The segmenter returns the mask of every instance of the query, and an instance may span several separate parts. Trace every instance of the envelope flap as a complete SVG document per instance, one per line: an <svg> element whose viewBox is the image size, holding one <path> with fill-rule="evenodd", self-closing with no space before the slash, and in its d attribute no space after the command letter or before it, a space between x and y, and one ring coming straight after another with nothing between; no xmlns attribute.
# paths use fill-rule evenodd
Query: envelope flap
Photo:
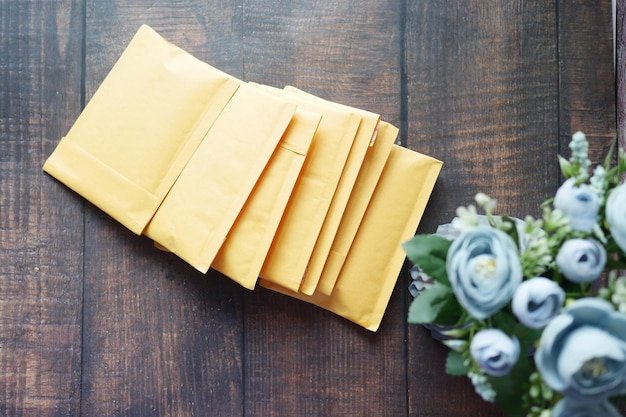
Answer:
<svg viewBox="0 0 626 417"><path fill-rule="evenodd" d="M245 287L253 290L289 198L303 165L306 153L322 116L302 109L297 109L277 148L232 227L211 266Z"/></svg>
<svg viewBox="0 0 626 417"><path fill-rule="evenodd" d="M63 138L57 147L53 158L49 158L45 166L46 172L62 181L66 185L123 224L130 230L139 235L143 229L148 218L152 217L162 200L112 169L71 141ZM85 180L83 173L89 173L89 181Z"/></svg>
<svg viewBox="0 0 626 417"><path fill-rule="evenodd" d="M276 88L256 85L257 87L273 93L279 97L296 103L298 107L321 114L322 118L315 135L301 173L263 267L261 276L268 280L281 283L291 289L298 289L334 194L354 140L361 118L356 113L337 108Z"/></svg>
<svg viewBox="0 0 626 417"><path fill-rule="evenodd" d="M398 134L398 128L382 120L379 125L377 134L378 138L368 150L349 199L345 210L331 246L329 255L325 263L315 291L330 295L343 266L344 261L348 253L373 193Z"/></svg>
<svg viewBox="0 0 626 417"><path fill-rule="evenodd" d="M63 140L70 142L118 176L159 200L163 199L208 130L239 87L237 80L199 60L163 39L145 24L140 28ZM104 182L102 178L96 179L88 166L59 154L69 147L65 146L55 150L43 169L53 175L50 168L53 164L58 168L62 160L65 165L62 170L54 169L58 179L65 183L71 180L74 185L84 190L91 181ZM114 187L106 187L108 195L98 195L104 191L93 190L88 199L136 233L140 232L153 214L146 210L141 221L126 219L122 207L111 204L101 205L106 200L121 202L122 198Z"/></svg>
<svg viewBox="0 0 626 417"><path fill-rule="evenodd" d="M262 280L261 285L322 307L373 331L378 329L405 257L401 243L410 238L416 229L441 168L441 162L413 151L394 145L372 198L334 289L330 295L323 294L316 292L311 296L294 292L273 283ZM407 178L420 178L408 188L403 180Z"/></svg>
<svg viewBox="0 0 626 417"><path fill-rule="evenodd" d="M145 234L201 271L206 272L275 150L296 110L296 105L260 92L244 83L239 88L194 153L145 230Z"/></svg>

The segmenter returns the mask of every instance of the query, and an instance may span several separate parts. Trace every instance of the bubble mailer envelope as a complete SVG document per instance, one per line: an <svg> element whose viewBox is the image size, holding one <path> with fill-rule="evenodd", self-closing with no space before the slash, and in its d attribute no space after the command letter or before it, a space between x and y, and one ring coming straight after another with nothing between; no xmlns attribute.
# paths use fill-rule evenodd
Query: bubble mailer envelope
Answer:
<svg viewBox="0 0 626 417"><path fill-rule="evenodd" d="M414 235L443 163L435 159L396 145L394 145L359 228L332 293L328 295L316 292L311 296L291 291L272 283L261 280L261 285L319 306L350 320L372 331L376 331L380 325L405 257L401 244Z"/></svg>
<svg viewBox="0 0 626 417"><path fill-rule="evenodd" d="M234 78L202 62L165 40L145 24L138 31L73 125L43 166L45 171L80 194L135 233L140 234L150 220L206 134L240 85Z"/></svg>
<svg viewBox="0 0 626 417"><path fill-rule="evenodd" d="M296 110L296 106L243 83L232 97L190 159L143 232L161 246L174 253L202 272L207 271L268 163Z"/></svg>
<svg viewBox="0 0 626 417"><path fill-rule="evenodd" d="M301 108L321 114L321 120L306 158L300 175L280 223L261 271L261 277L290 289L298 290L327 212L329 208L362 118L355 112L341 109L282 90L264 86L257 87L297 104Z"/></svg>
<svg viewBox="0 0 626 417"><path fill-rule="evenodd" d="M227 236L211 266L248 289L253 289L255 285L284 211L300 173L311 142L321 119L321 115L298 108L276 150Z"/></svg>

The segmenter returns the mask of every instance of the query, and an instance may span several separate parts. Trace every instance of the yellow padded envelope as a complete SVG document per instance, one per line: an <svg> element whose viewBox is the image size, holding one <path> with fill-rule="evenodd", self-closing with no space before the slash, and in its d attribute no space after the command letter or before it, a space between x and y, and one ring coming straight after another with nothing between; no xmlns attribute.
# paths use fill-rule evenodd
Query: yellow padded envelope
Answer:
<svg viewBox="0 0 626 417"><path fill-rule="evenodd" d="M139 30L74 124L44 165L44 170L77 192L135 233L140 234L159 206L197 147L240 85L234 78L202 62L165 40L145 24Z"/></svg>
<svg viewBox="0 0 626 417"><path fill-rule="evenodd" d="M296 110L296 106L247 84L243 83L230 100L202 141L145 229L143 233L162 247L174 253L202 272L207 271L271 157Z"/></svg>
<svg viewBox="0 0 626 417"><path fill-rule="evenodd" d="M213 262L212 267L248 289L254 288L266 256L296 181L301 171L307 152L320 121L321 115L298 108L279 145L251 194Z"/></svg>
<svg viewBox="0 0 626 417"><path fill-rule="evenodd" d="M322 118L304 163L302 171L291 196L272 243L260 275L264 279L275 283L294 291L298 290L325 217L330 205L361 120L355 112L340 109L276 88L256 85L257 87L297 104L301 108L321 114Z"/></svg>
<svg viewBox="0 0 626 417"><path fill-rule="evenodd" d="M398 128L382 120L379 127L378 135L373 147L369 149L358 176L331 247L315 291L328 295L332 292L343 265L373 193L398 134Z"/></svg>
<svg viewBox="0 0 626 417"><path fill-rule="evenodd" d="M260 285L320 306L373 331L378 329L405 258L401 244L412 236L416 230L439 173L442 163L432 158L404 148L394 145L366 212L334 289L331 295L315 293L311 296L289 290L272 283L261 280Z"/></svg>
<svg viewBox="0 0 626 417"><path fill-rule="evenodd" d="M305 275L298 290L305 294L312 294L317 286L332 245L336 233L357 178L359 172L369 149L374 145L377 134L378 125L380 120L380 115L325 100L290 86L284 89L317 100L321 103L354 112L360 115L362 119L357 132L330 206L324 221L306 269Z"/></svg>

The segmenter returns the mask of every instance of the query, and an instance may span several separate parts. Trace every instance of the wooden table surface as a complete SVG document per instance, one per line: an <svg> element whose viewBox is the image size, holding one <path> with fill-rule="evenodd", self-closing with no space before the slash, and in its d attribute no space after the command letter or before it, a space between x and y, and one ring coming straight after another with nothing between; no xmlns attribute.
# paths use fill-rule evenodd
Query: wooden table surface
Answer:
<svg viewBox="0 0 626 417"><path fill-rule="evenodd" d="M480 401L467 379L444 375L445 350L421 327L406 324L408 272L403 269L379 331L374 334L319 308L261 288L251 292L213 271L203 276L177 258L154 249L150 240L134 234L43 172L41 166L74 121L141 24L145 22L179 46L212 65L243 79L276 86L293 85L329 99L375 112L401 129L399 140L405 146L443 160L445 164L418 232L430 232L453 217L457 206L469 204L480 190L498 199L500 213L539 215L539 204L554 193L560 182L557 154L567 155L571 134L580 129L588 134L593 161L598 162L617 132L610 0L204 0L0 0L0 416L500 416L498 409ZM407 188L415 179L405 178Z"/></svg>

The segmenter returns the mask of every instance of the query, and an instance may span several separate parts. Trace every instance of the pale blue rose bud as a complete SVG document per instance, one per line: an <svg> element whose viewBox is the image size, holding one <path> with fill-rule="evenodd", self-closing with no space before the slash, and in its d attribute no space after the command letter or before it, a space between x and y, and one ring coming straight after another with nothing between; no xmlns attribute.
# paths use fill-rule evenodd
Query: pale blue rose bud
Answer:
<svg viewBox="0 0 626 417"><path fill-rule="evenodd" d="M607 200L605 212L607 221L609 225L610 231L613 238L619 247L626 252L626 184L622 184L615 188L610 194Z"/></svg>
<svg viewBox="0 0 626 417"><path fill-rule="evenodd" d="M618 410L609 402L605 401L597 403L587 404L580 405L582 404L573 403L566 398L561 400L553 407L551 417L622 417Z"/></svg>
<svg viewBox="0 0 626 417"><path fill-rule="evenodd" d="M598 214L601 203L600 199L595 190L586 184L582 184L576 187L574 178L570 178L562 184L555 195L554 204L555 208L561 210L568 219L571 226L574 230L586 232L591 231L598 220Z"/></svg>
<svg viewBox="0 0 626 417"><path fill-rule="evenodd" d="M556 282L544 277L535 277L520 284L513 295L512 304L513 313L521 323L530 328L536 329L544 327L554 317L559 314L565 298L565 292Z"/></svg>
<svg viewBox="0 0 626 417"><path fill-rule="evenodd" d="M520 349L519 341L515 338L511 338L499 329L486 329L480 331L474 335L470 345L470 354L477 364L488 374L494 376L502 376L507 374L516 363L519 357Z"/></svg>
<svg viewBox="0 0 626 417"><path fill-rule="evenodd" d="M534 356L536 365L546 384L553 389L560 392L573 404L592 404L602 402L615 395L626 393L626 316L617 313L609 302L596 298L583 298L573 302L548 324L543 331L538 348Z"/></svg>
<svg viewBox="0 0 626 417"><path fill-rule="evenodd" d="M446 263L446 270L452 288L458 301L473 318L480 319L488 317L502 308L509 302L515 290L522 280L522 270L515 244L511 238L502 231L486 226L478 226L462 235L453 242L448 251Z"/></svg>
<svg viewBox="0 0 626 417"><path fill-rule="evenodd" d="M563 275L569 280L577 283L590 282L599 277L602 272L607 260L606 252L603 246L597 241L591 238L585 239L577 238L568 240L562 245L556 257L556 262L557 266Z"/></svg>

